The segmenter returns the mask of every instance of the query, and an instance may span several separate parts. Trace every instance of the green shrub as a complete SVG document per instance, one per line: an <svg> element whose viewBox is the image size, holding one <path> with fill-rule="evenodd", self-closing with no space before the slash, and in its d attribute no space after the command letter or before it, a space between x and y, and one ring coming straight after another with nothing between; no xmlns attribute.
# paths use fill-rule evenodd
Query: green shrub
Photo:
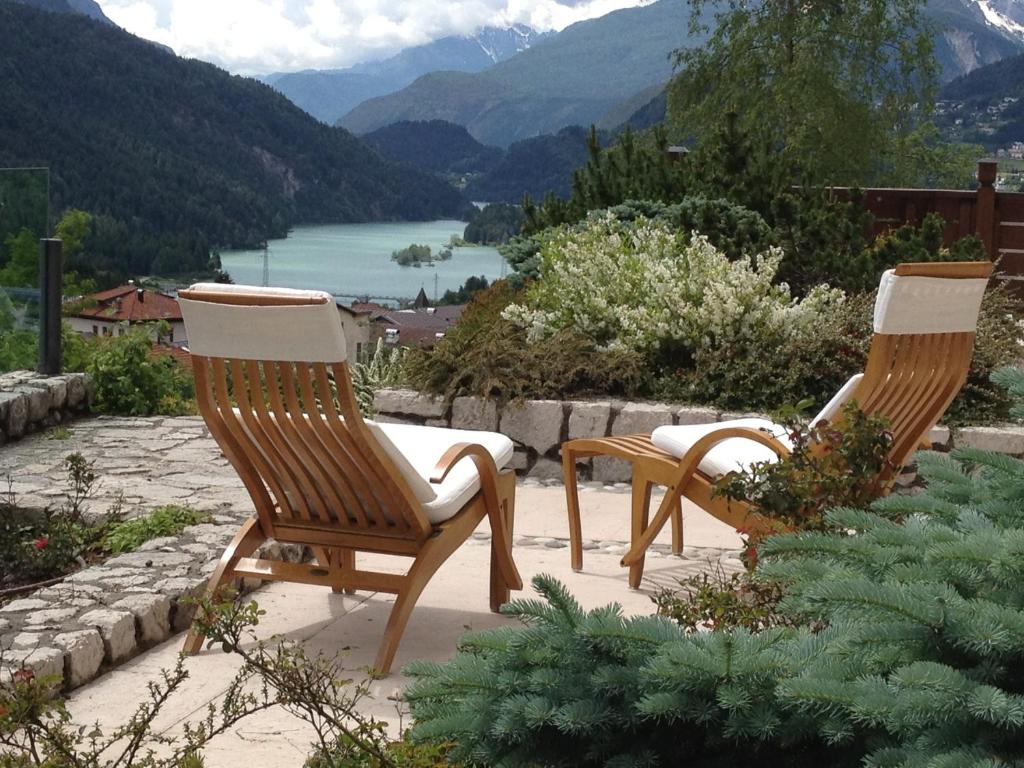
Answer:
<svg viewBox="0 0 1024 768"><path fill-rule="evenodd" d="M67 477L67 488L64 502L60 506L48 507L40 514L27 512L18 508L13 493L0 504L0 588L15 588L61 576L77 568L94 550L104 531L104 523L90 524L84 517L88 500L92 494L96 478L92 463L78 453L71 453L64 460ZM119 503L107 512L107 520L117 521L120 513Z"/></svg>
<svg viewBox="0 0 1024 768"><path fill-rule="evenodd" d="M611 207L589 213L586 220L569 228L574 231L585 231L588 222L611 215L621 222L634 222L639 219L659 223L689 236L704 235L712 245L733 260L749 257L764 251L773 244L773 234L763 218L756 213L726 200L689 195L676 203L670 204L647 200L629 200ZM499 249L520 278L536 279L539 275L540 262L537 257L549 233L542 232L531 235L515 237Z"/></svg>
<svg viewBox="0 0 1024 768"><path fill-rule="evenodd" d="M777 626L792 626L797 622L779 612L778 605L783 595L780 585L775 582L754 579L747 573L727 573L720 567L710 574L706 572L680 580L676 589L661 589L653 598L660 615L670 619L689 632L704 630L720 631L739 628L755 631Z"/></svg>
<svg viewBox="0 0 1024 768"><path fill-rule="evenodd" d="M382 339L378 339L373 351L351 366L351 375L354 393L361 412L365 417L370 418L374 415L373 404L374 394L380 388L396 385L402 381L404 361L402 347L388 348Z"/></svg>
<svg viewBox="0 0 1024 768"><path fill-rule="evenodd" d="M172 357L164 355L153 356L150 330L144 327L130 329L125 335L98 339L87 368L96 386L94 408L99 412L138 416L157 414L176 415L192 412L194 407L190 402L194 395L194 386L191 378Z"/></svg>
<svg viewBox="0 0 1024 768"><path fill-rule="evenodd" d="M1003 367L1020 363L1024 334L1020 318L1020 302L1011 295L1004 285L987 291L981 307L974 351L966 382L963 388L948 410L943 422L953 426L982 424L1003 421L1009 417L1011 400L1005 389L993 380L993 373Z"/></svg>
<svg viewBox="0 0 1024 768"><path fill-rule="evenodd" d="M736 345L766 334L775 337L802 338L831 305L841 302L843 295L823 288L813 290L801 301L794 301L785 287L772 283L782 256L778 250L751 256L750 260L731 261L702 237L690 238L667 225L642 218L623 223L610 212L589 220L583 230L557 229L546 233L540 253L540 278L527 288L524 302L510 306L502 315L526 330L529 342L539 341L562 329L580 333L600 347L641 352L656 369L671 361L674 368L687 365L697 349L711 344Z"/></svg>
<svg viewBox="0 0 1024 768"><path fill-rule="evenodd" d="M809 399L818 407L823 406L853 374L863 371L871 338L874 294L848 297L810 320L808 327L800 334L782 333L769 325L751 326L746 337L709 341L695 348L690 365L663 371L651 385L654 399L700 403L728 410L772 411Z"/></svg>
<svg viewBox="0 0 1024 768"><path fill-rule="evenodd" d="M838 507L864 507L882 492L877 479L881 472L892 468L887 456L893 440L884 420L867 415L858 409L855 402L849 402L842 408L843 424L842 430L824 419L812 425L801 424L794 418L783 419L793 448L788 456L773 462L756 462L744 471L727 473L716 484L713 495L748 505L761 519L738 531L744 536L747 549L744 555L749 565L756 561L758 545L768 537L783 532L821 530L826 527L825 511Z"/></svg>
<svg viewBox="0 0 1024 768"><path fill-rule="evenodd" d="M171 504L157 508L147 515L115 523L106 530L101 542L103 548L112 554L119 554L132 551L151 539L167 536L173 536L182 532L186 527L208 521L208 516L189 507Z"/></svg>
<svg viewBox="0 0 1024 768"><path fill-rule="evenodd" d="M507 281L499 281L473 299L456 325L429 351L411 350L406 366L406 378L417 389L451 398L461 395L480 395L507 401L526 398L557 399L591 394L633 396L637 393L646 374L645 362L640 354L626 350L601 350L590 340L572 330L560 331L537 343L527 344L525 331L501 316L518 295Z"/></svg>

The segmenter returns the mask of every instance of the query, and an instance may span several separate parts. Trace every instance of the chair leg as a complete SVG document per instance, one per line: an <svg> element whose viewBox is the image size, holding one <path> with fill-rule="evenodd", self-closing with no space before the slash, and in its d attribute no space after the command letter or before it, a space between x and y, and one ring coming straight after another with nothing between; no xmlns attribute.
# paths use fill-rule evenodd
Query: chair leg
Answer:
<svg viewBox="0 0 1024 768"><path fill-rule="evenodd" d="M680 498L677 502L672 515L672 553L678 555L682 553L684 544L683 531L682 502Z"/></svg>
<svg viewBox="0 0 1024 768"><path fill-rule="evenodd" d="M631 535L631 546L640 538L648 524L652 484L638 474L634 474L632 486ZM634 589L639 589L642 578L646 558L642 556L629 566L629 586Z"/></svg>
<svg viewBox="0 0 1024 768"><path fill-rule="evenodd" d="M680 492L674 487L669 487L653 519L645 528L640 536L631 542L630 549L621 560L622 566L631 566L638 561L642 561L646 550L660 531L669 520L676 508L680 503Z"/></svg>
<svg viewBox="0 0 1024 768"><path fill-rule="evenodd" d="M218 592L232 580L235 566L239 559L251 556L268 538L264 532L257 517L250 517L241 527L222 555L217 567L211 575L204 595L204 599L213 600L217 599ZM186 637L182 651L186 654L195 654L201 650L205 636L192 625Z"/></svg>
<svg viewBox="0 0 1024 768"><path fill-rule="evenodd" d="M501 507L501 516L506 532L506 539L509 548L506 556L511 557L511 550L514 531L515 477L513 473L499 476L499 496ZM499 555L496 539L492 534L491 545L490 586L490 607L493 612L499 612L501 606L509 601L512 585L507 584L499 566Z"/></svg>
<svg viewBox="0 0 1024 768"><path fill-rule="evenodd" d="M562 449L563 475L566 497L569 527L571 562L571 568L577 572L582 571L583 565L583 554L579 498L576 473L576 453L564 443Z"/></svg>
<svg viewBox="0 0 1024 768"><path fill-rule="evenodd" d="M356 558L355 551L350 549L335 549L338 566L341 570L350 571L355 569L356 565ZM356 589L352 587L335 587L332 591L336 593L343 593L347 595L355 594Z"/></svg>
<svg viewBox="0 0 1024 768"><path fill-rule="evenodd" d="M387 623L374 665L376 672L383 676L389 674L397 649L412 611L421 593L436 571L445 561L465 540L465 536L460 537L449 531L442 531L439 535L431 539L424 545L407 574L405 587L398 593Z"/></svg>

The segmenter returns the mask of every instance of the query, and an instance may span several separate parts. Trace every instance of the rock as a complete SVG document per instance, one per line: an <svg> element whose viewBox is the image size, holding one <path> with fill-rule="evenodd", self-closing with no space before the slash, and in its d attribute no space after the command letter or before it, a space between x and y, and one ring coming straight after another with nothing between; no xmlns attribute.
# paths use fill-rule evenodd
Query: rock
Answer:
<svg viewBox="0 0 1024 768"><path fill-rule="evenodd" d="M45 636L42 634L30 632L21 632L13 638L10 644L10 648L21 650L38 648L41 644L41 642Z"/></svg>
<svg viewBox="0 0 1024 768"><path fill-rule="evenodd" d="M10 650L5 652L3 658L4 665L0 679L9 679L10 674L23 668L31 670L37 679L55 679L59 687L64 675L65 667L64 652L59 649L48 647L25 650Z"/></svg>
<svg viewBox="0 0 1024 768"><path fill-rule="evenodd" d="M603 437L608 434L608 428L611 417L611 401L601 401L597 402L572 402L568 423L568 439Z"/></svg>
<svg viewBox="0 0 1024 768"><path fill-rule="evenodd" d="M189 554L176 552L171 553L165 552L133 552L121 555L107 561L105 565L114 568L132 567L137 568L161 568L189 564L194 560Z"/></svg>
<svg viewBox="0 0 1024 768"><path fill-rule="evenodd" d="M529 472L529 477L542 480L551 479L562 479L562 466L560 462L541 456L543 457L539 457Z"/></svg>
<svg viewBox="0 0 1024 768"><path fill-rule="evenodd" d="M770 417L764 414L752 412L724 412L719 415L718 421L724 422L742 419L756 418L767 419Z"/></svg>
<svg viewBox="0 0 1024 768"><path fill-rule="evenodd" d="M26 598L13 601L4 606L0 607L0 613L14 613L44 609L51 605L47 601L34 598Z"/></svg>
<svg viewBox="0 0 1024 768"><path fill-rule="evenodd" d="M498 427L498 413L495 401L477 397L458 397L453 401L451 422L452 428L461 429L496 431Z"/></svg>
<svg viewBox="0 0 1024 768"><path fill-rule="evenodd" d="M423 394L413 390L403 389L382 389L375 393L373 402L374 410L379 413L392 415L399 414L410 415L429 418L440 418L445 416L447 409L444 399L440 397Z"/></svg>
<svg viewBox="0 0 1024 768"><path fill-rule="evenodd" d="M3 425L4 430L9 437L15 438L20 437L25 433L29 418L29 407L28 398L16 393L4 392L0 396L8 401L7 417Z"/></svg>
<svg viewBox="0 0 1024 768"><path fill-rule="evenodd" d="M67 401L67 381L58 377L49 380L49 384L51 395L51 404L54 409L63 409Z"/></svg>
<svg viewBox="0 0 1024 768"><path fill-rule="evenodd" d="M673 414L669 406L662 404L632 403L625 403L616 416L612 424L611 435L649 434L657 427L673 424Z"/></svg>
<svg viewBox="0 0 1024 768"><path fill-rule="evenodd" d="M959 431L954 439L955 447L969 447L1006 454L1017 455L1024 455L1024 428L1007 426L1008 427L967 427Z"/></svg>
<svg viewBox="0 0 1024 768"><path fill-rule="evenodd" d="M718 421L718 412L712 409L699 407L684 407L675 412L675 423L679 425L693 425L714 423Z"/></svg>
<svg viewBox="0 0 1024 768"><path fill-rule="evenodd" d="M150 540L144 543L135 550L137 552L146 552L157 551L164 547L174 547L178 542L178 538L173 536L166 537L158 537Z"/></svg>
<svg viewBox="0 0 1024 768"><path fill-rule="evenodd" d="M16 392L22 392L27 397L28 413L28 420L33 423L41 421L46 417L50 410L52 403L52 397L48 388L39 388L28 386L17 389Z"/></svg>
<svg viewBox="0 0 1024 768"><path fill-rule="evenodd" d="M77 410L83 408L87 403L87 386L85 376L71 374L67 379L67 395L66 404L68 408Z"/></svg>
<svg viewBox="0 0 1024 768"><path fill-rule="evenodd" d="M78 609L74 608L50 608L52 609L36 611L28 614L25 618L25 626L58 625L72 618L78 613Z"/></svg>
<svg viewBox="0 0 1024 768"><path fill-rule="evenodd" d="M99 632L103 642L105 659L111 663L116 663L132 655L136 648L136 638L135 617L129 611L119 611L107 609L98 609L85 614L78 619L80 624L93 627Z"/></svg>
<svg viewBox="0 0 1024 768"><path fill-rule="evenodd" d="M527 469L529 465L529 455L527 451L520 448L516 448L509 462L506 466L518 472Z"/></svg>
<svg viewBox="0 0 1024 768"><path fill-rule="evenodd" d="M951 433L949 428L941 425L937 425L930 430L928 439L932 444L934 448L938 448L948 446L951 437Z"/></svg>
<svg viewBox="0 0 1024 768"><path fill-rule="evenodd" d="M560 444L563 424L563 407L561 401L545 400L531 400L521 404L511 403L505 406L500 417L499 431L521 444L533 449L542 456Z"/></svg>
<svg viewBox="0 0 1024 768"><path fill-rule="evenodd" d="M593 464L592 475L593 480L609 483L630 481L632 475L632 467L630 463L624 460L605 456L597 456L592 459Z"/></svg>
<svg viewBox="0 0 1024 768"><path fill-rule="evenodd" d="M94 629L60 633L53 640L53 644L65 652L65 665L64 674L66 687L75 688L92 679L97 673L104 658L104 643L99 631Z"/></svg>
<svg viewBox="0 0 1024 768"><path fill-rule="evenodd" d="M171 599L165 595L143 594L138 594L126 597L114 603L112 608L131 612L135 616L136 630L136 635L140 645L151 645L162 641L170 635L170 623Z"/></svg>

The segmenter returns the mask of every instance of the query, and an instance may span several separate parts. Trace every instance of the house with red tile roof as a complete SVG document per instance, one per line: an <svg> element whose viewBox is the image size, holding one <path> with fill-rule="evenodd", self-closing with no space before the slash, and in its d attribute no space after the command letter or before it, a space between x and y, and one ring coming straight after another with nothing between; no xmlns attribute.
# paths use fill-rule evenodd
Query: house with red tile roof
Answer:
<svg viewBox="0 0 1024 768"><path fill-rule="evenodd" d="M386 344L400 346L412 346L424 348L431 348L442 338L450 327L456 322L463 312L465 305L438 306L413 309L390 310L374 318L375 333L374 338L383 338Z"/></svg>
<svg viewBox="0 0 1024 768"><path fill-rule="evenodd" d="M169 334L161 336L161 341L177 344L186 344L187 340L180 307L176 299L169 295L131 284L90 295L87 306L68 319L72 329L86 336L100 336L123 335L130 325L165 322L170 326Z"/></svg>

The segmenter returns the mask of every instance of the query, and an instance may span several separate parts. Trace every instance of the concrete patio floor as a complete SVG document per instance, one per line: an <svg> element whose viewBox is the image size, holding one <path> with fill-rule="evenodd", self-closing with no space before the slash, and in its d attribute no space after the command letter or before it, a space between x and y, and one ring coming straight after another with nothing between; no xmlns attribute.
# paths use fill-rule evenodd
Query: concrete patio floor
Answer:
<svg viewBox="0 0 1024 768"><path fill-rule="evenodd" d="M629 615L648 614L655 610L650 597L661 587L676 586L678 579L720 566L730 570L738 568L739 538L733 530L689 504L684 509L685 557L665 555L663 546L648 559L643 589L630 590L618 561L628 533L629 495L620 491L592 490L581 494L584 539L601 541L600 548L585 552L584 571L576 574L570 569L563 487L538 485L527 481L517 492L516 537L533 538L528 546L515 547L515 558L525 581L542 572L561 579L586 609L618 601ZM397 699L408 680L400 672L413 659L445 660L454 654L459 637L466 631L515 622L488 610L488 582L489 542L480 537L458 550L429 583L412 614L390 676L369 682L371 694L362 710L388 723L396 736L403 722L402 708ZM389 595L362 593L347 596L304 585L271 584L251 595L267 613L256 631L262 640L278 635L302 643L308 654L336 655L355 679L367 679L363 671L372 661L394 597ZM216 738L205 750L206 768L237 766L300 766L308 754L314 736L311 728L279 707L242 720L232 731ZM174 665L183 637L178 635L72 693L67 707L80 725L97 722L107 732L125 721L148 696L146 684ZM239 665L237 657L213 648L185 661L191 677L156 720L156 730L169 735L181 732L184 722L201 720L209 704L220 700ZM359 562L369 567L401 567L406 561L364 555ZM657 539L662 545L670 543L667 530ZM533 596L530 586L518 595Z"/></svg>

